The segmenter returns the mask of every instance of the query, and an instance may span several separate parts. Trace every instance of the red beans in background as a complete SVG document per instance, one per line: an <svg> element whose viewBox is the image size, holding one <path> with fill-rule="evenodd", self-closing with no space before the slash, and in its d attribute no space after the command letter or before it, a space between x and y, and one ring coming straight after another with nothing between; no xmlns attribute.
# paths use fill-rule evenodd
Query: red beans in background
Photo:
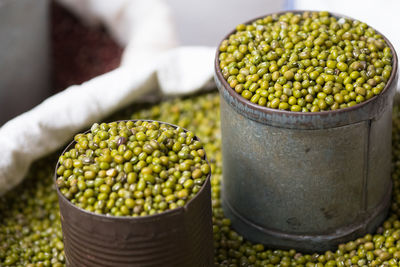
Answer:
<svg viewBox="0 0 400 267"><path fill-rule="evenodd" d="M51 3L51 35L52 47L53 83L54 93L58 92L72 85L80 84L95 77L117 68L120 64L123 48L118 44L111 37L103 27L90 27L84 24L75 16L65 8L53 1Z"/></svg>

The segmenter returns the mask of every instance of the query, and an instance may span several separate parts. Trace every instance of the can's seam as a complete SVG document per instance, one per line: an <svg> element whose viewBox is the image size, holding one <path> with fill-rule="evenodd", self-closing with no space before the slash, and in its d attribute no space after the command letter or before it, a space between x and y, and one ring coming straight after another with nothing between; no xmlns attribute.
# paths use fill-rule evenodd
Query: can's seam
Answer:
<svg viewBox="0 0 400 267"><path fill-rule="evenodd" d="M368 185L368 181L369 171L368 173L369 168L370 150L370 145L371 139L370 141L371 125L371 120L368 120L366 125L367 129L366 133L366 137L367 142L364 143L364 160L363 173L363 177L362 192L363 190L362 197L361 209L365 214L367 211Z"/></svg>

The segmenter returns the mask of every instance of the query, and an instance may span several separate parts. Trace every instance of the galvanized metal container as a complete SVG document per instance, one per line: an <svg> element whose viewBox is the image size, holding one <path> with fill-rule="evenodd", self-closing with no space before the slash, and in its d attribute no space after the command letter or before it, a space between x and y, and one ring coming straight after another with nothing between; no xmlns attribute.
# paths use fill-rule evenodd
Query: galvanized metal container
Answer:
<svg viewBox="0 0 400 267"><path fill-rule="evenodd" d="M301 251L321 251L335 248L337 244L353 239L368 232L372 232L385 218L389 207L392 187L391 176L391 157L392 103L397 83L397 55L389 41L385 38L393 53L393 68L391 77L381 94L353 107L339 110L310 113L294 112L271 109L254 104L237 94L224 79L219 66L219 52L217 51L215 61L215 80L220 93L223 165L222 201L225 214L232 220L233 227L247 239L280 248L294 248Z"/></svg>
<svg viewBox="0 0 400 267"><path fill-rule="evenodd" d="M0 112L0 126L8 120L38 104L50 94L50 86L49 23L48 0L0 0Z"/></svg>
<svg viewBox="0 0 400 267"><path fill-rule="evenodd" d="M204 267L213 266L214 251L213 246L210 173L198 194L184 206L173 210L169 210L159 214L140 217L121 217L100 215L86 211L72 204L57 188L60 210L63 235L67 267L78 267L82 266L93 267L107 266L118 267L138 266L143 267L150 266L185 267L183 266ZM63 153L72 148L76 142L71 142Z"/></svg>

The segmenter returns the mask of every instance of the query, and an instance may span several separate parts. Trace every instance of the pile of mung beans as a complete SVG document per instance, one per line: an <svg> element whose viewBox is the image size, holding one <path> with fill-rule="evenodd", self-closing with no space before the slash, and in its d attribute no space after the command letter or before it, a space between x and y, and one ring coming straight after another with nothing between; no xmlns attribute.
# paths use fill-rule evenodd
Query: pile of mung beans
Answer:
<svg viewBox="0 0 400 267"><path fill-rule="evenodd" d="M235 32L230 35L220 44L219 64L223 76L231 88L235 90L237 94L253 103L269 108L299 112L314 112L340 109L353 106L369 99L380 93L385 86L392 72L392 56L391 51L382 36L366 24L359 21L343 18L336 18L328 12L305 12L297 14L289 12L280 15L276 14L258 19L246 25L242 24L238 25Z"/></svg>
<svg viewBox="0 0 400 267"><path fill-rule="evenodd" d="M304 254L291 250L266 249L262 244L253 244L247 241L231 228L229 219L225 218L221 209L220 194L220 186L222 171L219 111L219 98L215 92L183 99L176 99L149 106L142 107L138 110L127 109L122 111L110 120L126 119L149 119L163 121L178 125L194 132L202 141L210 163L212 175L211 183L212 188L213 224L215 255L215 266L226 267L255 266L397 266L400 262L400 113L396 106L393 115L392 177L394 186L391 208L387 219L374 234L368 234L353 241L340 245L336 251L328 251L324 253ZM65 266L62 237L58 205L54 182L54 167L57 161L58 152L34 163L25 180L19 187L0 198L0 266L36 267L49 266Z"/></svg>
<svg viewBox="0 0 400 267"><path fill-rule="evenodd" d="M143 216L156 214L171 209L182 207L199 192L211 170L205 159L205 152L201 143L192 132L167 124L156 121L129 120L109 123L95 123L87 133L77 134L71 147L60 156L56 183L61 193L75 205L88 211L103 214L117 216Z"/></svg>

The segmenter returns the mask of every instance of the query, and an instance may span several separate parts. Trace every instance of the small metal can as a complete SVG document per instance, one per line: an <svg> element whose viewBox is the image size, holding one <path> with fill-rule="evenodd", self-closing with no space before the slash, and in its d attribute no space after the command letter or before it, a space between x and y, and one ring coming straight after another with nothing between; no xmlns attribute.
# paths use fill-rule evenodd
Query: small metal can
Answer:
<svg viewBox="0 0 400 267"><path fill-rule="evenodd" d="M223 164L222 201L224 212L232 221L233 227L247 239L274 247L283 248L293 248L304 252L332 250L339 244L373 231L385 219L390 203L392 186L391 177L391 158L392 106L397 80L397 55L391 43L384 37L393 54L393 68L391 76L381 94L355 106L344 109L312 113L294 112L271 109L257 105L243 98L232 89L223 77L219 64L219 51L217 51L215 61L215 80L220 93ZM339 18L345 16L332 14Z"/></svg>
<svg viewBox="0 0 400 267"><path fill-rule="evenodd" d="M204 184L195 197L187 202L185 206L163 212L159 214L139 217L123 217L100 215L84 210L72 204L60 191L57 186L66 259L68 267L92 266L96 267L107 266L118 267L139 266L144 267L149 266L187 267L185 266L202 267L213 266L214 258L212 223L210 173ZM63 153L72 148L76 142L71 142ZM58 162L56 169L60 166ZM158 122L164 124L168 123Z"/></svg>

